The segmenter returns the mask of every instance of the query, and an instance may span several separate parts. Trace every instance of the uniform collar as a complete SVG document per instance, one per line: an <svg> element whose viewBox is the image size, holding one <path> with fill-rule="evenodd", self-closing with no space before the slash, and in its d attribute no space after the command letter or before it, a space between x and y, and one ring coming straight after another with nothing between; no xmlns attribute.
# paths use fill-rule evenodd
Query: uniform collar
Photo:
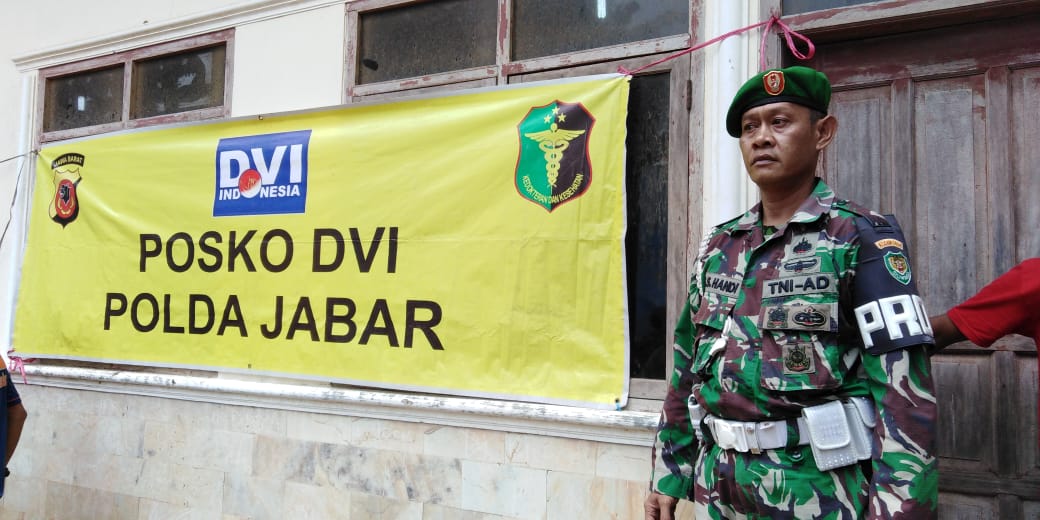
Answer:
<svg viewBox="0 0 1040 520"><path fill-rule="evenodd" d="M821 179L817 177L815 185L812 192L800 206L792 216L784 228L791 223L808 223L816 221L829 211L835 200L835 195L832 189ZM751 231L761 223L761 201L736 220L731 232L746 232Z"/></svg>

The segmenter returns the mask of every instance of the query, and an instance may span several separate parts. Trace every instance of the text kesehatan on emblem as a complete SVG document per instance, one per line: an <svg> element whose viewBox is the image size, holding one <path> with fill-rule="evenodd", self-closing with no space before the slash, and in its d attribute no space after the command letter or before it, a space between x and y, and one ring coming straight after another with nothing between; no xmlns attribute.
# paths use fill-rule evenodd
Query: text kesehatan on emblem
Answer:
<svg viewBox="0 0 1040 520"><path fill-rule="evenodd" d="M64 227L75 220L79 212L78 200L76 189L82 178L81 172L85 162L85 158L82 154L74 153L66 153L53 160L51 164L55 192L51 200L48 210L50 218Z"/></svg>
<svg viewBox="0 0 1040 520"><path fill-rule="evenodd" d="M549 211L584 194L589 186L592 172L588 146L590 133L595 120L581 103L565 103L557 100L544 106L532 108L518 126L520 144L515 176L516 187L521 196L543 207Z"/></svg>

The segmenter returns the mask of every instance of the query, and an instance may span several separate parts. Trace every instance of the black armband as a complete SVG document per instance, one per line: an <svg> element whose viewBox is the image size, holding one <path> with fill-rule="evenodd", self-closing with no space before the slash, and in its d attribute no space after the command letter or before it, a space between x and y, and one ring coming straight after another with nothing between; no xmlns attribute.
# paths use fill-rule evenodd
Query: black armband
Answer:
<svg viewBox="0 0 1040 520"><path fill-rule="evenodd" d="M864 345L868 353L876 355L916 345L934 345L933 334L923 302L918 294L913 278L909 256L904 236L894 216L872 216L857 216L856 223L860 238L859 259L855 279L853 300L855 317Z"/></svg>

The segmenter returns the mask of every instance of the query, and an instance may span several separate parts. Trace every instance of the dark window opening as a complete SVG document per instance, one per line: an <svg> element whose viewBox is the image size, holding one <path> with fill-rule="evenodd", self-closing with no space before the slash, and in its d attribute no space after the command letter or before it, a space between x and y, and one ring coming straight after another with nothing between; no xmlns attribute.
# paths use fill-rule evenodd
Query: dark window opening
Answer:
<svg viewBox="0 0 1040 520"><path fill-rule="evenodd" d="M357 81L361 84L407 78L483 66L494 66L496 61L497 15L498 9L497 2L485 0L443 0L409 5L399 8L363 13L359 16L358 73Z"/></svg>
<svg viewBox="0 0 1040 520"><path fill-rule="evenodd" d="M838 8L862 4L877 2L879 0L782 0L782 13L785 15L799 14L813 11Z"/></svg>
<svg viewBox="0 0 1040 520"><path fill-rule="evenodd" d="M632 79L628 111L626 152L627 230L625 241L626 250L630 337L630 374L632 378L664 379L668 342L666 316L667 291L668 177L670 79L667 73L636 77Z"/></svg>
<svg viewBox="0 0 1040 520"><path fill-rule="evenodd" d="M655 0L650 2L634 0L514 0L513 59L521 60L584 50L689 33L689 0Z"/></svg>
<svg viewBox="0 0 1040 520"><path fill-rule="evenodd" d="M45 89L46 102L44 107L43 130L47 132L118 122L122 119L124 73L122 64L114 67L47 79Z"/></svg>
<svg viewBox="0 0 1040 520"><path fill-rule="evenodd" d="M133 64L131 118L135 119L221 106L224 99L225 46L221 46L143 60Z"/></svg>

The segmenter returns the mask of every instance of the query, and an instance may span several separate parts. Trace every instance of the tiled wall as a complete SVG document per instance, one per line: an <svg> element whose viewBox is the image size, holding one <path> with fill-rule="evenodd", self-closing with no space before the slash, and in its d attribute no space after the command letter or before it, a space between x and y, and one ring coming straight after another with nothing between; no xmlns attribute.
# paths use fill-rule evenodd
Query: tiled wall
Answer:
<svg viewBox="0 0 1040 520"><path fill-rule="evenodd" d="M529 434L299 412L37 386L21 385L19 389L30 414L0 508L0 519L309 519L641 519L649 464L649 448Z"/></svg>

